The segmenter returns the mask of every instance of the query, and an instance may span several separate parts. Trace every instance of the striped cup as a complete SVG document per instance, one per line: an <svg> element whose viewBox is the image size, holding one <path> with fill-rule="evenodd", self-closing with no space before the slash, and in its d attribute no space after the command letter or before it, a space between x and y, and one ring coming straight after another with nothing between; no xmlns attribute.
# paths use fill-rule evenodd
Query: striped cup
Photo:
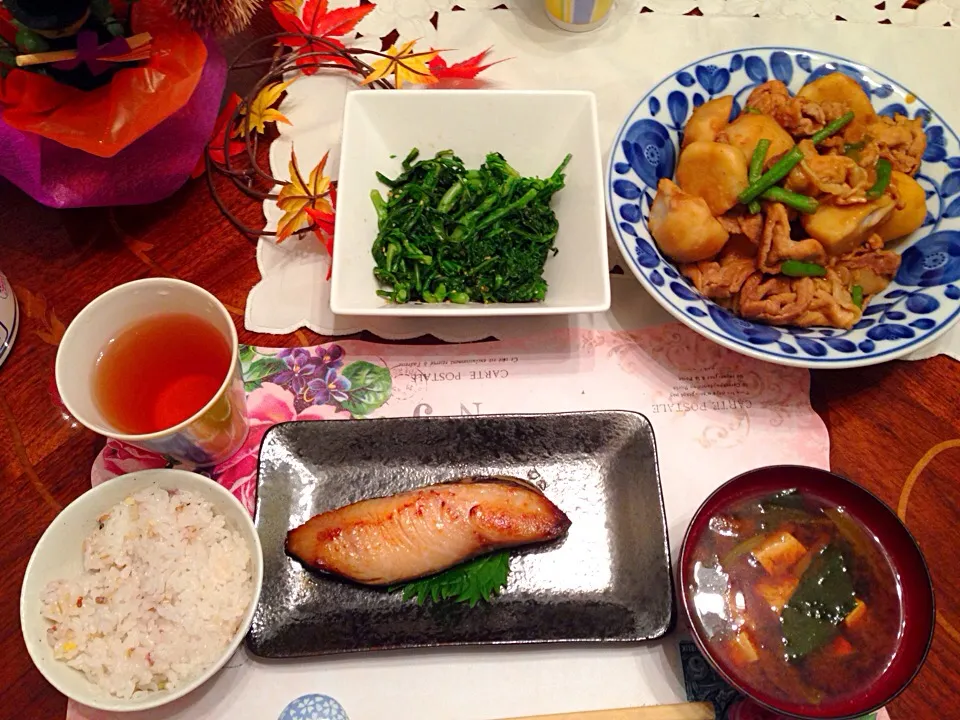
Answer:
<svg viewBox="0 0 960 720"><path fill-rule="evenodd" d="M573 32L584 32L592 30L603 24L609 15L613 0L545 0L545 7L548 18L556 25L565 30Z"/></svg>

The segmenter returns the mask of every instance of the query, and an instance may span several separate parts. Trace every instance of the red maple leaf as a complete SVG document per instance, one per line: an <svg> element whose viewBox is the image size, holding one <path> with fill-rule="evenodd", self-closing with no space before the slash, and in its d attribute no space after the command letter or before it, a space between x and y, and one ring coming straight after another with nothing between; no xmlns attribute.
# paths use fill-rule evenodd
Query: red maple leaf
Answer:
<svg viewBox="0 0 960 720"><path fill-rule="evenodd" d="M213 161L223 164L228 156L232 158L245 150L246 143L241 139L230 139L228 143L224 146L224 137L227 130L227 126L233 117L234 112L241 101L240 96L233 92L228 99L216 120L210 143L210 156ZM191 174L192 179L199 177L205 172L206 166L205 158L202 154Z"/></svg>
<svg viewBox="0 0 960 720"><path fill-rule="evenodd" d="M343 56L329 52L333 49L343 49L344 45L338 38L353 31L358 22L374 9L375 5L371 4L350 8L341 8L329 10L327 0L307 0L302 12L303 19L289 12L282 4L275 2L271 4L271 10L275 18L283 29L296 34L279 37L281 42L293 48L301 48L295 62L304 74L311 75L317 71L317 64L334 64L352 68L352 62ZM323 39L324 42L309 39L304 35L310 35Z"/></svg>
<svg viewBox="0 0 960 720"><path fill-rule="evenodd" d="M482 71L502 61L500 60L483 65L482 63L493 48L488 48L480 53L463 61L448 66L447 62L438 54L429 63L429 67L434 76L438 79L473 79Z"/></svg>
<svg viewBox="0 0 960 720"><path fill-rule="evenodd" d="M327 251L330 258L330 262L326 279L329 280L332 273L332 263L335 222L335 213L337 200L336 183L330 185L329 198L331 205L334 209L334 213L329 213L317 210L313 208L305 208L305 212L311 217L315 225L314 230L323 243Z"/></svg>

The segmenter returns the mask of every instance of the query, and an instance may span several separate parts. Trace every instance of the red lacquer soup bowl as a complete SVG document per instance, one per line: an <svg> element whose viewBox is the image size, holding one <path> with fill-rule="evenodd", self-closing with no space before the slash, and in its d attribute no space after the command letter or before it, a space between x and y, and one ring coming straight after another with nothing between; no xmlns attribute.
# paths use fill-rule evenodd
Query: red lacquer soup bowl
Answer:
<svg viewBox="0 0 960 720"><path fill-rule="evenodd" d="M799 718L841 720L874 712L908 687L927 657L935 624L935 602L928 567L913 537L890 508L861 486L828 471L803 466L773 466L750 471L727 482L711 495L697 511L687 531L680 557L680 585L684 609L697 645L719 674L746 696L776 712Z"/></svg>

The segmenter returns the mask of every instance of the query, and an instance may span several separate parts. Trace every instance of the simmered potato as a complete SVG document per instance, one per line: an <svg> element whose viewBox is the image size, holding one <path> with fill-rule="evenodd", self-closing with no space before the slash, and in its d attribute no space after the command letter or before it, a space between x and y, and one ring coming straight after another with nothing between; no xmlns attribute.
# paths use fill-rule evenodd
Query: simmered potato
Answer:
<svg viewBox="0 0 960 720"><path fill-rule="evenodd" d="M740 149L734 146L711 141L697 141L689 144L681 153L676 172L676 182L684 192L704 198L713 216L723 215L737 203L737 196L748 186L747 171L747 161Z"/></svg>
<svg viewBox="0 0 960 720"><path fill-rule="evenodd" d="M892 171L891 182L895 187L899 196L898 205L902 204L904 208L895 207L887 219L877 226L876 231L881 237L886 242L908 235L920 227L925 219L927 210L925 192L916 180L907 174L897 171Z"/></svg>
<svg viewBox="0 0 960 720"><path fill-rule="evenodd" d="M663 253L679 262L695 262L713 257L722 249L729 237L727 232L714 216L703 198L686 193L668 178L662 178L658 185L658 191L651 208L649 220L649 229Z"/></svg>
<svg viewBox="0 0 960 720"><path fill-rule="evenodd" d="M765 167L769 166L776 157L790 150L794 145L794 139L774 119L767 115L752 113L743 113L718 136L718 140L740 148L748 163L760 139L767 138L771 143L767 156Z"/></svg>
<svg viewBox="0 0 960 720"><path fill-rule="evenodd" d="M728 125L733 102L733 96L723 96L709 101L694 109L690 119L684 129L682 148L695 141L714 141L718 133Z"/></svg>
<svg viewBox="0 0 960 720"><path fill-rule="evenodd" d="M817 79L806 85L799 91L798 96L818 103L829 102L838 102L843 103L858 116L864 116L873 114L873 107L868 97L859 84L852 78L840 72L835 72Z"/></svg>
<svg viewBox="0 0 960 720"><path fill-rule="evenodd" d="M884 195L877 200L863 204L840 206L822 203L815 213L802 216L801 221L806 232L812 237L820 241L829 255L841 255L854 249L882 222L889 217L894 208L894 202L890 196Z"/></svg>

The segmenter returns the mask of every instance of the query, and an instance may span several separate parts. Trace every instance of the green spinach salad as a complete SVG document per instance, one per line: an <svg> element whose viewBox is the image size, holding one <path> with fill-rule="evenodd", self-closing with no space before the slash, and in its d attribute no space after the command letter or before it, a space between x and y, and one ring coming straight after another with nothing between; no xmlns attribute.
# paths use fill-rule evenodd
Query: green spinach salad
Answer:
<svg viewBox="0 0 960 720"><path fill-rule="evenodd" d="M564 187L564 171L571 158L568 154L549 178L522 177L499 153L490 152L479 169L469 169L450 149L439 152L431 159L418 159L419 151L415 147L402 161L402 173L393 180L378 172L376 177L389 188L386 199L376 188L370 194L378 216L378 234L371 250L376 263L374 274L381 286L377 293L392 302L515 303L544 301L548 286L543 274L546 259L557 252L554 243L560 226L550 204L555 193Z"/></svg>

